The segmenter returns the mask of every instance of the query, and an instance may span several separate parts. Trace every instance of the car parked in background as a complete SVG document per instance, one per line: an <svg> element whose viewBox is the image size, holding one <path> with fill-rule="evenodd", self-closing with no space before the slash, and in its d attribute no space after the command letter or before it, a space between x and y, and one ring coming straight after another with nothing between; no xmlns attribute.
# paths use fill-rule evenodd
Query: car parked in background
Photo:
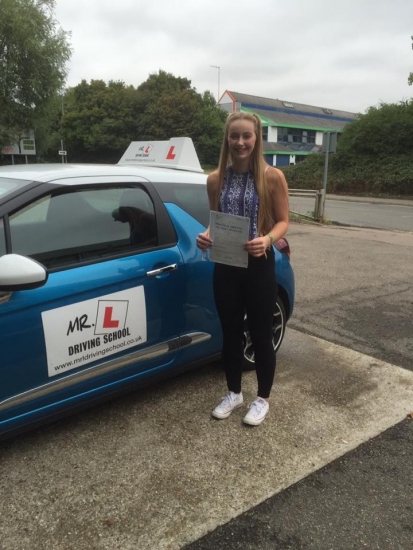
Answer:
<svg viewBox="0 0 413 550"><path fill-rule="evenodd" d="M215 309L212 288L213 263L204 260L196 245L196 237L209 223L209 213L205 177L194 154L192 142L186 138L177 138L169 142L133 143L118 165L37 164L0 167L0 438L45 421L53 419L164 376L219 358L222 341L219 320ZM279 348L294 304L294 275L290 264L288 242L283 238L276 246L276 263L279 297L274 317L274 348ZM245 362L253 366L254 359L246 318L245 343Z"/></svg>

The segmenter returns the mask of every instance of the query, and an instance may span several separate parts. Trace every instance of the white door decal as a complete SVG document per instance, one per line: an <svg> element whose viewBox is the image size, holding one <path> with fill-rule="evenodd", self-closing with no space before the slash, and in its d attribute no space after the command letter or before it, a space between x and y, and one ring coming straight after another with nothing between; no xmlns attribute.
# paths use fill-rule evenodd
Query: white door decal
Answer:
<svg viewBox="0 0 413 550"><path fill-rule="evenodd" d="M41 313L46 347L48 370L49 377L57 375L141 344L147 341L147 329L145 295L143 285L134 288L47 311Z"/></svg>

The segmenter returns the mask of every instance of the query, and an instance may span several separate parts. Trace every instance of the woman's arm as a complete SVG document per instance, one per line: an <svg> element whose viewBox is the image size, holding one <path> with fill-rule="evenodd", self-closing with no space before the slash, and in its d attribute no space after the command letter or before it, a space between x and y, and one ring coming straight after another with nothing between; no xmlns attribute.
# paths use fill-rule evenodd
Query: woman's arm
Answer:
<svg viewBox="0 0 413 550"><path fill-rule="evenodd" d="M271 191L271 196L273 203L273 208L275 223L268 233L263 237L258 237L246 243L245 248L252 256L258 257L263 255L268 247L286 234L289 226L289 205L288 188L286 180L283 173L278 169L271 167L266 172L267 181ZM272 238L269 236L271 234Z"/></svg>
<svg viewBox="0 0 413 550"><path fill-rule="evenodd" d="M207 179L207 192L210 206L210 210L215 210L216 206L215 201L216 190L218 186L219 177L218 170L210 174ZM208 226L204 232L199 234L197 238L197 247L204 251L211 247L213 243L209 236L210 230Z"/></svg>
<svg viewBox="0 0 413 550"><path fill-rule="evenodd" d="M273 199L273 208L276 222L269 232L271 233L275 242L285 235L289 226L289 201L288 186L284 175L281 170L274 168L270 168L267 172L267 181L270 186ZM270 237L267 238L271 241Z"/></svg>

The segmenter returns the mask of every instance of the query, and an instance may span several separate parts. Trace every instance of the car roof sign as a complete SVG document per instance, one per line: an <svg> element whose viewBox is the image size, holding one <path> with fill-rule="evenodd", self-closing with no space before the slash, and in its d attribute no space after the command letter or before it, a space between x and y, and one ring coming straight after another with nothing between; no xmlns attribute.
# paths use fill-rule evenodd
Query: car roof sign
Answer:
<svg viewBox="0 0 413 550"><path fill-rule="evenodd" d="M192 139L187 137L181 137L177 138L172 138L167 141L140 141L132 142L127 149L118 163L121 165L138 165L153 166L199 172L203 172Z"/></svg>

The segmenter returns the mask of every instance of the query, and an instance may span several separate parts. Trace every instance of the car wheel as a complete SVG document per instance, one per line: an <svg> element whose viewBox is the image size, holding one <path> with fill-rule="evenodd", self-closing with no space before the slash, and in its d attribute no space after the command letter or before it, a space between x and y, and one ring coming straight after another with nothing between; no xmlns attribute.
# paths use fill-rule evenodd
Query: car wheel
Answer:
<svg viewBox="0 0 413 550"><path fill-rule="evenodd" d="M273 346L275 351L278 350L282 342L284 336L286 325L286 319L285 306L279 295L277 298L276 309L273 318ZM243 366L244 370L255 370L255 355L250 336L248 325L247 315L245 315L244 322L244 334L243 338L244 354L244 364Z"/></svg>

